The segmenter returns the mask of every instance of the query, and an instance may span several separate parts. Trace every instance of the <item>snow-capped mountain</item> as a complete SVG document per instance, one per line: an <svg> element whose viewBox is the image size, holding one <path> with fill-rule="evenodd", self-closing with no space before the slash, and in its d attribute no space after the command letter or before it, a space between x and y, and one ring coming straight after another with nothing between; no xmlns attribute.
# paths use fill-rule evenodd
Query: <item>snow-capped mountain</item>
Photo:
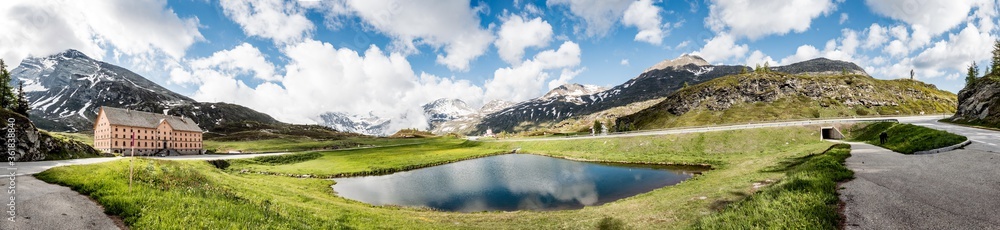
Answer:
<svg viewBox="0 0 1000 230"><path fill-rule="evenodd" d="M512 102L501 100L493 100L488 102L478 110L468 110L472 112L465 115L454 117L446 121L435 123L437 124L432 123L431 132L435 134L460 133L471 133L477 125L482 122L482 118L491 113L505 109L516 104Z"/></svg>
<svg viewBox="0 0 1000 230"><path fill-rule="evenodd" d="M391 120L389 119L381 118L370 113L366 115L349 114L338 112L328 112L320 115L321 125L329 127L339 131L358 133L367 135L378 136L386 136L398 130L387 130L390 128Z"/></svg>
<svg viewBox="0 0 1000 230"><path fill-rule="evenodd" d="M481 132L487 129L513 131L518 127L557 123L569 118L601 113L611 109L665 97L687 84L692 85L723 76L739 73L743 70L751 71L748 66L740 66L710 65L700 57L692 55L683 55L675 59L666 60L655 65L636 77L624 83L605 90L594 90L588 93L585 86L577 85L565 85L554 89L542 97L519 103L508 108L486 115L480 123L476 125L475 132Z"/></svg>
<svg viewBox="0 0 1000 230"><path fill-rule="evenodd" d="M576 103L584 103L581 98L583 96L589 95L607 90L607 88L591 85L584 85L573 83L562 85L551 90L541 97L534 99L543 101L548 100L559 100Z"/></svg>
<svg viewBox="0 0 1000 230"><path fill-rule="evenodd" d="M441 98L422 106L425 115L432 127L437 124L455 119L475 113L477 112L469 107L463 100L455 99Z"/></svg>
<svg viewBox="0 0 1000 230"><path fill-rule="evenodd" d="M508 101L502 100L493 100L488 102L484 105L478 110L478 113L484 114L488 114L496 112L507 108L512 106L516 104L516 103Z"/></svg>
<svg viewBox="0 0 1000 230"><path fill-rule="evenodd" d="M279 123L269 116L238 105L222 103L201 103L171 91L127 69L92 59L80 52L72 49L46 57L30 57L23 60L20 65L11 71L11 84L15 85L22 81L31 105L30 118L39 128L56 131L70 131L89 130L93 128L93 121L100 106L107 106L151 112L162 112L165 108L173 115L183 115L193 118L204 129L211 130L216 126L229 122L244 121L248 120L265 123Z"/></svg>

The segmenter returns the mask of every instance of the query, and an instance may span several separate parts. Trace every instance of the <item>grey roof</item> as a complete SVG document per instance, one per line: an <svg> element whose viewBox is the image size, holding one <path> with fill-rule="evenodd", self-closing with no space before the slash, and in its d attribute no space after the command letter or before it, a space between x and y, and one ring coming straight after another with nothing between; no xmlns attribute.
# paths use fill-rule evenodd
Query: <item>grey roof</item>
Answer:
<svg viewBox="0 0 1000 230"><path fill-rule="evenodd" d="M153 113L102 106L102 108L109 121L113 125L120 125L136 127L156 128L160 122L165 119L170 126L175 130L201 132L203 132L192 119L185 117L184 118L155 113Z"/></svg>

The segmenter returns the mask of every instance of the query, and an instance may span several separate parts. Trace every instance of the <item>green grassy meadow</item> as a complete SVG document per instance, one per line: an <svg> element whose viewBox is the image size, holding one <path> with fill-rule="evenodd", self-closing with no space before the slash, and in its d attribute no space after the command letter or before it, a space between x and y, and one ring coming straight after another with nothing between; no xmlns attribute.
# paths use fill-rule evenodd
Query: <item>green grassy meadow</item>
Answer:
<svg viewBox="0 0 1000 230"><path fill-rule="evenodd" d="M220 169L205 161L167 161L151 159L136 159L136 184L128 189L128 160L89 165L57 167L36 175L44 181L64 185L91 197L104 206L108 214L118 215L133 229L195 228L200 229L388 229L591 229L595 228L664 229L728 226L723 223L751 223L760 228L796 226L833 226L825 219L812 218L837 215L826 208L804 215L772 215L797 208L768 205L743 205L747 197L775 196L782 201L805 202L801 207L827 207L830 200L823 198L836 191L826 182L843 178L840 174L843 150L820 155L834 144L818 140L818 129L814 127L790 127L658 136L550 141L500 142L474 142L449 138L422 139L424 143L390 147L332 151L315 151L285 156L229 161L228 167ZM688 164L709 165L714 169L687 181L609 203L577 210L458 213L433 211L424 208L370 205L337 196L331 188L332 180L286 176L306 174L320 176L381 174L508 152L519 147L521 152L588 161L663 164ZM785 194L816 196L820 199L790 199ZM744 206L767 211L762 213L742 211ZM776 183L768 187L755 188L755 183ZM762 217L784 219L758 223ZM772 189L793 192L768 195Z"/></svg>
<svg viewBox="0 0 1000 230"><path fill-rule="evenodd" d="M905 124L889 122L881 122L877 123L865 123L859 124L851 128L847 134L848 138L855 141L859 141L883 147L900 153L909 154L919 151L931 150L961 143L967 140L967 137L943 131L910 124ZM879 135L883 132L887 132L888 139L885 144L880 143Z"/></svg>
<svg viewBox="0 0 1000 230"><path fill-rule="evenodd" d="M213 151L217 153L226 153L231 151L250 152L290 152L314 150L332 150L365 147L396 145L419 143L424 141L419 139L383 138L359 137L352 137L348 138L327 140L296 136L292 137L241 141L230 141L208 140L203 141L206 150Z"/></svg>

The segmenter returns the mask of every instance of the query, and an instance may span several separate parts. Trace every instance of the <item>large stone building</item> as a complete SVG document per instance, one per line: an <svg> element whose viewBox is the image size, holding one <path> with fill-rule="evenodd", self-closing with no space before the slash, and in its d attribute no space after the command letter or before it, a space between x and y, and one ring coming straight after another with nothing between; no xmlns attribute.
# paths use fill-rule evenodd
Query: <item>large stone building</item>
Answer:
<svg viewBox="0 0 1000 230"><path fill-rule="evenodd" d="M131 154L133 139L134 134L134 147L136 155L203 154L202 137L203 132L195 122L190 118L109 107L103 106L100 110L94 125L94 147L101 151L110 153Z"/></svg>

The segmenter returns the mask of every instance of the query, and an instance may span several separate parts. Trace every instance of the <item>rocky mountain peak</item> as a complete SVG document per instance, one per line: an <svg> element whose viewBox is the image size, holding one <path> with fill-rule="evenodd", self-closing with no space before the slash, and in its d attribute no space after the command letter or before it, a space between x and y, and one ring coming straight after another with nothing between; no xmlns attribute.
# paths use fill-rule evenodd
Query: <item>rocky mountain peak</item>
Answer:
<svg viewBox="0 0 1000 230"><path fill-rule="evenodd" d="M699 56L695 55L684 54L674 59L666 60L662 61L645 70L644 72L648 72L654 70L660 70L668 68L677 68L693 64L697 66L706 66L710 65L708 62Z"/></svg>
<svg viewBox="0 0 1000 230"><path fill-rule="evenodd" d="M772 70L791 74L808 75L840 75L845 71L851 74L853 74L869 76L864 69L854 63L840 60L833 60L822 57L783 66L771 67Z"/></svg>
<svg viewBox="0 0 1000 230"><path fill-rule="evenodd" d="M607 88L602 87L593 85L585 85L574 83L570 83L562 85L551 90L539 99L549 99L559 97L564 97L573 96L577 97L601 92L606 90Z"/></svg>
<svg viewBox="0 0 1000 230"><path fill-rule="evenodd" d="M459 99L449 98L442 98L426 104L422 106L425 112L447 113L449 114L464 115L476 112L468 106L465 102Z"/></svg>
<svg viewBox="0 0 1000 230"><path fill-rule="evenodd" d="M428 120L432 125L437 122L443 122L459 118L460 117L475 113L476 111L468 107L468 106L464 101L457 99L445 98L441 98L430 103L423 105L424 113Z"/></svg>
<svg viewBox="0 0 1000 230"><path fill-rule="evenodd" d="M93 59L78 50L73 49L69 49L67 50L62 52L54 55L49 56L52 57L59 57L59 56L67 58L78 58Z"/></svg>
<svg viewBox="0 0 1000 230"><path fill-rule="evenodd" d="M493 100L488 102L484 105L484 106L480 108L479 112L485 114L487 114L499 111L507 108L517 104L512 102L503 100Z"/></svg>

